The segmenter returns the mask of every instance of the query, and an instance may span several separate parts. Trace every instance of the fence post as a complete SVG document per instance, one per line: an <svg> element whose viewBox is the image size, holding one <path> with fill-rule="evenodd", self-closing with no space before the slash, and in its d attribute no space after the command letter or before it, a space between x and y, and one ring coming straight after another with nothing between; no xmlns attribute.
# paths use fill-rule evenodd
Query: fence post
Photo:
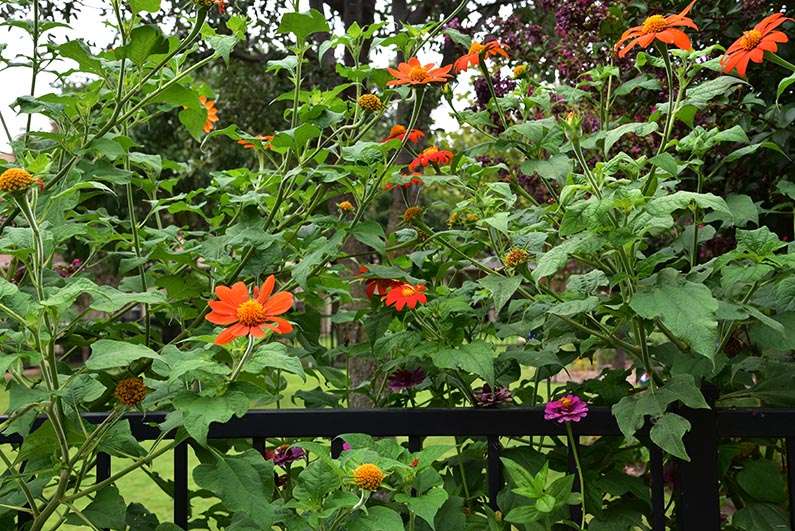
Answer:
<svg viewBox="0 0 795 531"><path fill-rule="evenodd" d="M720 511L717 419L713 404L710 410L702 409L696 410L685 408L678 412L691 423L691 430L684 436L684 444L691 461L677 461L675 484L676 500L676 519L679 530L720 531ZM706 392L708 402L714 403Z"/></svg>

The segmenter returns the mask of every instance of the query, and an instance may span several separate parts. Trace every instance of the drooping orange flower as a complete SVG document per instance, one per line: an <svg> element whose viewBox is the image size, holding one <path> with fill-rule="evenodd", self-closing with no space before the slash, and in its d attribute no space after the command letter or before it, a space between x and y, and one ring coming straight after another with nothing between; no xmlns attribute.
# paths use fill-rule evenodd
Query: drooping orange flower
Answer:
<svg viewBox="0 0 795 531"><path fill-rule="evenodd" d="M467 53L455 61L453 70L456 74L467 70L472 66L478 66L482 55L484 59L498 55L508 59L508 53L496 39L483 44L477 41L473 41Z"/></svg>
<svg viewBox="0 0 795 531"><path fill-rule="evenodd" d="M697 0L693 0L679 15L662 16L658 14L648 17L641 26L636 26L625 31L615 46L619 56L623 58L632 49L636 46L647 48L656 40L667 44L671 44L683 50L692 50L692 45L690 39L679 27L686 27L698 30L698 26L687 16Z"/></svg>
<svg viewBox="0 0 795 531"><path fill-rule="evenodd" d="M222 345L230 342L236 338L246 336L263 337L266 328L278 334L286 334L291 332L293 327L289 321L278 316L290 310L293 304L293 295L288 292L280 292L272 294L275 283L275 277L271 274L260 287L254 287L253 297L249 297L249 290L243 282L238 282L230 287L219 285L215 291L219 300L208 301L209 306L213 310L204 317L211 323L224 326L230 325L217 336L215 344Z"/></svg>
<svg viewBox="0 0 795 531"><path fill-rule="evenodd" d="M255 137L258 142L256 145L252 142L248 140L244 139L240 139L236 142L241 145L246 149L253 149L258 146L262 146L266 149L270 149L270 143L273 139L273 135L259 135Z"/></svg>
<svg viewBox="0 0 795 531"><path fill-rule="evenodd" d="M749 62L762 63L764 59L764 52L776 53L779 44L788 42L788 37L784 32L774 30L782 24L793 19L785 16L779 12L767 17L757 24L752 30L744 32L742 36L729 47L720 62L724 73L729 73L735 69L740 76L745 76Z"/></svg>
<svg viewBox="0 0 795 531"><path fill-rule="evenodd" d="M207 111L207 116L203 128L203 133L208 133L212 131L215 127L215 123L219 121L218 115L217 114L218 112L215 104L215 100L210 100L204 96L200 96L199 99L202 105Z"/></svg>
<svg viewBox="0 0 795 531"><path fill-rule="evenodd" d="M422 284L414 285L406 283L397 283L390 288L385 298L384 298L386 306L394 306L398 311L402 311L404 307L415 309L418 304L425 304L427 301L427 296L425 295L426 287Z"/></svg>
<svg viewBox="0 0 795 531"><path fill-rule="evenodd" d="M420 153L409 165L409 170L413 172L422 167L426 167L432 164L443 165L449 164L452 160L454 155L451 151L441 150L435 146L431 146Z"/></svg>
<svg viewBox="0 0 795 531"><path fill-rule="evenodd" d="M375 294L383 298L393 286L400 285L401 282L389 279L375 278L370 278L366 280L366 294L368 298L372 298ZM360 264L359 273L362 274L366 274L370 270L365 266Z"/></svg>
<svg viewBox="0 0 795 531"><path fill-rule="evenodd" d="M387 70L395 79L387 83L388 86L410 85L414 86L425 85L435 83L446 83L451 76L449 73L453 65L437 67L432 63L424 65L420 63L417 57L411 57L408 62L400 63L397 69L389 68Z"/></svg>
<svg viewBox="0 0 795 531"><path fill-rule="evenodd" d="M399 124L392 127L387 137L381 142L383 143L398 139L403 140L407 133L407 128L404 126ZM425 135L421 130L413 129L408 134L408 141L409 141L417 145Z"/></svg>
<svg viewBox="0 0 795 531"><path fill-rule="evenodd" d="M404 176L410 179L404 182L392 183L388 183L384 186L386 191L396 188L408 189L414 186L421 186L425 183L421 178L422 173L418 172L413 172L410 176L408 175Z"/></svg>

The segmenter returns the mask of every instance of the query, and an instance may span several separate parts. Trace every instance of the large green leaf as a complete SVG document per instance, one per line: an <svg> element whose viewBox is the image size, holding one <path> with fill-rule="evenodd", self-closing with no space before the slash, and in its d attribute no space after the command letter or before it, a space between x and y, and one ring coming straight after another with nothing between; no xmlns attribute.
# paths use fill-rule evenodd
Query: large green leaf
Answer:
<svg viewBox="0 0 795 531"><path fill-rule="evenodd" d="M144 358L156 360L162 360L162 358L153 350L143 345L113 340L102 339L93 343L91 347L92 354L85 364L86 368L96 371L118 367L124 367L135 361Z"/></svg>
<svg viewBox="0 0 795 531"><path fill-rule="evenodd" d="M173 422L181 421L188 433L200 444L205 445L210 424L214 422L223 423L235 416L239 417L245 414L249 407L249 398L244 394L237 391L232 391L217 397L201 396L186 392L176 396L173 401L177 411L169 414L166 420L167 425Z"/></svg>
<svg viewBox="0 0 795 531"><path fill-rule="evenodd" d="M303 44L308 36L316 33L329 31L329 26L325 16L317 10L313 9L307 12L289 12L284 14L278 28L278 33L292 33L296 38L299 44Z"/></svg>
<svg viewBox="0 0 795 531"><path fill-rule="evenodd" d="M349 531L406 531L402 519L398 513L391 509L384 506L369 507L366 514L362 511L358 511L348 523L345 528Z"/></svg>
<svg viewBox="0 0 795 531"><path fill-rule="evenodd" d="M493 360L495 349L494 345L483 341L474 341L476 342L462 345L456 348L444 348L435 352L432 357L433 362L438 368L453 369L459 369L479 376L493 386L495 378Z"/></svg>
<svg viewBox="0 0 795 531"><path fill-rule="evenodd" d="M718 301L713 297L710 289L703 284L684 280L675 270L666 269L657 274L654 283L640 287L630 301L631 308L645 319L661 319L674 335L685 340L694 351L710 359L714 359L718 338L716 313L718 309Z"/></svg>
<svg viewBox="0 0 795 531"><path fill-rule="evenodd" d="M606 157L615 143L619 141L624 135L632 133L638 136L646 136L652 133L658 129L658 124L655 122L634 122L632 123L625 124L606 132L604 142L604 147L603 154Z"/></svg>
<svg viewBox="0 0 795 531"><path fill-rule="evenodd" d="M264 459L259 452L249 449L241 454L233 455L222 455L214 452L212 461L201 464L194 469L193 476L197 485L207 490L220 499L226 508L232 513L241 513L253 519L264 529L270 529L274 516L273 506L271 500L274 487L274 475L272 462Z"/></svg>
<svg viewBox="0 0 795 531"><path fill-rule="evenodd" d="M432 529L435 529L434 520L437 513L448 498L448 494L444 488L440 487L433 487L421 495L413 496L401 493L395 495L395 501L405 505L413 512L428 523Z"/></svg>
<svg viewBox="0 0 795 531"><path fill-rule="evenodd" d="M507 277L491 274L479 280L479 284L490 291L494 299L495 307L495 312L498 314L503 307L510 299L522 283L522 276Z"/></svg>
<svg viewBox="0 0 795 531"><path fill-rule="evenodd" d="M126 505L116 486L107 486L100 490L92 501L84 508L80 511L85 518L98 529L105 529L122 530L126 529L125 514L126 516ZM71 513L67 519L67 523L82 527L89 527L83 519L75 513Z"/></svg>
<svg viewBox="0 0 795 531"><path fill-rule="evenodd" d="M674 413L665 413L662 417L657 420L650 431L650 439L661 448L670 454L683 460L690 461L682 439L685 433L690 430L691 426L690 422L684 418Z"/></svg>

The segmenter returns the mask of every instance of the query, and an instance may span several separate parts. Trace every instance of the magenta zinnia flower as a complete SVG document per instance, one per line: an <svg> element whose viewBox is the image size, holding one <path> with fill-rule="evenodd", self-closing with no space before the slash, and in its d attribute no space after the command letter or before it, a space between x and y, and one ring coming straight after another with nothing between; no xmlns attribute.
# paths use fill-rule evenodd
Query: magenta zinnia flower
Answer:
<svg viewBox="0 0 795 531"><path fill-rule="evenodd" d="M555 420L560 423L573 422L578 422L587 415L589 409L587 403L579 397L575 395L567 395L557 400L548 402L545 407L544 419L549 420Z"/></svg>
<svg viewBox="0 0 795 531"><path fill-rule="evenodd" d="M484 384L482 388L473 391L473 395L475 402L478 407L495 407L512 402L512 392L506 387L499 386L493 389L488 384Z"/></svg>
<svg viewBox="0 0 795 531"><path fill-rule="evenodd" d="M394 392L398 392L418 386L425 380L426 374L420 367L413 370L400 369L390 374L387 381L389 389Z"/></svg>
<svg viewBox="0 0 795 531"><path fill-rule="evenodd" d="M265 450L265 458L271 461L276 465L284 466L302 458L305 457L305 453L303 449L299 447L291 447L287 445L283 445L270 450Z"/></svg>

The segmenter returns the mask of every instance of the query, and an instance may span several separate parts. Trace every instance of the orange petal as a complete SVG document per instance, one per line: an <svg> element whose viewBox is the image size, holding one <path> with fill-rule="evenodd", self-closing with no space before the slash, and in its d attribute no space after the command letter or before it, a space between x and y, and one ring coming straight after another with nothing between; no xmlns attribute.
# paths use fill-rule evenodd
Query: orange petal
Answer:
<svg viewBox="0 0 795 531"><path fill-rule="evenodd" d="M679 16L684 17L691 11L695 4L697 0L692 0L690 4L681 12L680 11Z"/></svg>
<svg viewBox="0 0 795 531"><path fill-rule="evenodd" d="M288 311L293 306L293 295L288 292L278 292L268 299L263 305L263 312L267 315L279 315Z"/></svg>
<svg viewBox="0 0 795 531"><path fill-rule="evenodd" d="M656 38L667 44L672 44L681 49L686 50L692 50L692 45L690 39L682 30L671 28L656 34Z"/></svg>
<svg viewBox="0 0 795 531"><path fill-rule="evenodd" d="M232 315L219 313L215 312L209 312L205 317L206 320L214 324L221 325L229 325L234 323L238 321L237 315Z"/></svg>
<svg viewBox="0 0 795 531"><path fill-rule="evenodd" d="M215 344L220 345L226 344L230 342L236 338L239 334L236 333L239 327L248 328L243 326L238 324L239 325L234 325L225 329L216 337Z"/></svg>
<svg viewBox="0 0 795 531"><path fill-rule="evenodd" d="M275 284L275 278L272 274L268 276L262 285L257 296L257 301L263 305L271 295Z"/></svg>
<svg viewBox="0 0 795 531"><path fill-rule="evenodd" d="M264 337L264 330L263 330L261 325L257 326L254 326L249 329L249 332L252 337L256 337L259 338Z"/></svg>
<svg viewBox="0 0 795 531"><path fill-rule="evenodd" d="M272 324L268 324L264 325L269 327L275 332L281 334L288 334L292 332L293 328L292 324L288 321L282 318L276 317L272 317L270 320Z"/></svg>

